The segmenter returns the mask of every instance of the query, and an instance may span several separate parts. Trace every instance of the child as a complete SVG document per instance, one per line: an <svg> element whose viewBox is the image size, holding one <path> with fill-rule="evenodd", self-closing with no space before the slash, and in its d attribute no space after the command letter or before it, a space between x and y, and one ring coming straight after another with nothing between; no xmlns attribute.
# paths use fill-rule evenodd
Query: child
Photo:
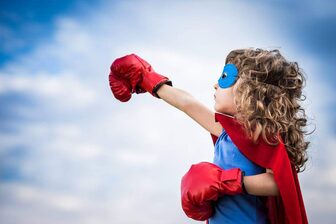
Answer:
<svg viewBox="0 0 336 224"><path fill-rule="evenodd" d="M210 224L229 223L308 223L298 181L297 174L303 168L307 159L306 150L309 144L303 138L304 133L303 129L306 125L305 113L298 103L301 98L304 77L296 63L289 62L276 50L269 51L260 49L244 49L231 51L227 57L223 72L215 86L215 113L205 107L185 91L172 87L171 81L166 77L156 73L148 63L136 55L127 55L112 62L109 78L111 90L116 98L123 102L129 101L133 92L140 93L148 92L184 112L211 133L215 146L214 164L205 162L193 165L181 180L181 199L183 209L188 216L196 220L207 220Z"/></svg>

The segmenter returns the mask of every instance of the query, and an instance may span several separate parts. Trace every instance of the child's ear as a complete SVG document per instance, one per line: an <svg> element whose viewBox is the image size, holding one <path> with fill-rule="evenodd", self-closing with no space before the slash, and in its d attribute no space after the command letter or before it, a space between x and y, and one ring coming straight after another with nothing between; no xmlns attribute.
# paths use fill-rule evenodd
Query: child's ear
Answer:
<svg viewBox="0 0 336 224"><path fill-rule="evenodd" d="M237 88L240 84L241 83L241 79L238 78L238 79L232 87L233 93L235 93Z"/></svg>

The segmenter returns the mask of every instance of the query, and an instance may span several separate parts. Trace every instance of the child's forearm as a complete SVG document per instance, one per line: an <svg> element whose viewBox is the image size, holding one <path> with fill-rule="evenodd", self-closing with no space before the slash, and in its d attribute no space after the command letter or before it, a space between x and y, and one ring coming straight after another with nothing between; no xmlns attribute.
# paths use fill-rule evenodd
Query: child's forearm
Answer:
<svg viewBox="0 0 336 224"><path fill-rule="evenodd" d="M277 196L279 195L279 191L276 183L274 179L273 173L269 172L265 173L251 176L245 176L244 179L244 184L246 191L250 194L260 196Z"/></svg>
<svg viewBox="0 0 336 224"><path fill-rule="evenodd" d="M157 92L158 96L169 104L184 112L185 113L199 124L208 131L214 135L218 136L222 133L222 128L220 124L215 121L214 112L210 110L191 95L183 90L167 85L163 85Z"/></svg>
<svg viewBox="0 0 336 224"><path fill-rule="evenodd" d="M158 96L169 104L173 106L182 111L185 111L187 106L193 99L193 97L188 92L165 84L161 86L157 92Z"/></svg>

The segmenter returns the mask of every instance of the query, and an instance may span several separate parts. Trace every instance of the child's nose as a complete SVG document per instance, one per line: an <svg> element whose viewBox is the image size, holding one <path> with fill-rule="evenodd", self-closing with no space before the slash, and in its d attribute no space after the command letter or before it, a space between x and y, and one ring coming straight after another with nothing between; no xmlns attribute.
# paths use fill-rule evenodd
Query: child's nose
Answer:
<svg viewBox="0 0 336 224"><path fill-rule="evenodd" d="M214 85L214 89L217 90L218 86L218 83L215 83Z"/></svg>

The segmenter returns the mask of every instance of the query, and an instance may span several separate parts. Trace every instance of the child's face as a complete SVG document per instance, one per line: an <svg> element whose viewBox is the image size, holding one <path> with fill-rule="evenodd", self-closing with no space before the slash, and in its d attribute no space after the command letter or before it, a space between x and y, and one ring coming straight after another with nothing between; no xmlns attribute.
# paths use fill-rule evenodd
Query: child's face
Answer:
<svg viewBox="0 0 336 224"><path fill-rule="evenodd" d="M222 88L218 86L218 84L217 82L214 86L215 90L216 90L214 96L215 103L214 108L216 112L224 113L227 114L232 115L236 114L237 110L234 101L234 92L236 84L233 85L233 86L226 88Z"/></svg>

